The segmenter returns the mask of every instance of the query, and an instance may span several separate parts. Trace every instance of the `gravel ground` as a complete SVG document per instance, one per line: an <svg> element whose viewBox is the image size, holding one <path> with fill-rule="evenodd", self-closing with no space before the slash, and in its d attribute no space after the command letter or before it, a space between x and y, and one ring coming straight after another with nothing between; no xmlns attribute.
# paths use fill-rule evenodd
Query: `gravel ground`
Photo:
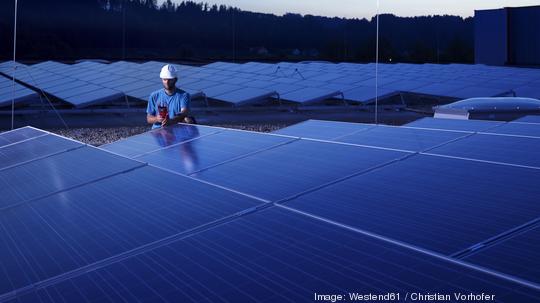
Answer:
<svg viewBox="0 0 540 303"><path fill-rule="evenodd" d="M136 127L99 128L76 128L67 130L65 129L49 129L48 131L91 145L98 146L116 141L125 138L151 130L149 126L138 126ZM285 124L281 124L277 123L275 124L263 124L227 125L213 125L215 126L238 129L261 132L270 132L288 126Z"/></svg>

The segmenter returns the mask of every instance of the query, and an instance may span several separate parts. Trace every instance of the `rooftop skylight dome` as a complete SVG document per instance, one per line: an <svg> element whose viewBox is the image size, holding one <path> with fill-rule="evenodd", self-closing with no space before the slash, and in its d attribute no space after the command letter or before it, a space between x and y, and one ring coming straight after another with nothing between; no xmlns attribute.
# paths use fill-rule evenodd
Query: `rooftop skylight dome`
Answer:
<svg viewBox="0 0 540 303"><path fill-rule="evenodd" d="M531 98L515 97L496 97L486 98L472 98L466 99L445 105L434 107L435 118L471 119L511 120L527 114L540 113L540 100Z"/></svg>
<svg viewBox="0 0 540 303"><path fill-rule="evenodd" d="M540 111L540 100L531 98L513 97L493 97L491 98L471 98L440 106L441 108L456 109L460 109L470 111L483 112L490 111L488 112L505 111L532 111L536 110Z"/></svg>

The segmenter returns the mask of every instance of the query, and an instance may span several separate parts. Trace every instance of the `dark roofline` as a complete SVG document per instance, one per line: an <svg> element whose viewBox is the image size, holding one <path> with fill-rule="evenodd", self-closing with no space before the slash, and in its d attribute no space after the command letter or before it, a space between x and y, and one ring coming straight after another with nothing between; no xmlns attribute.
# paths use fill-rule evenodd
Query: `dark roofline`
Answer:
<svg viewBox="0 0 540 303"><path fill-rule="evenodd" d="M487 11L504 10L520 9L525 8L540 8L540 5L529 5L531 6L527 6L511 7L496 8L492 9L484 9L474 10L475 12L478 11Z"/></svg>

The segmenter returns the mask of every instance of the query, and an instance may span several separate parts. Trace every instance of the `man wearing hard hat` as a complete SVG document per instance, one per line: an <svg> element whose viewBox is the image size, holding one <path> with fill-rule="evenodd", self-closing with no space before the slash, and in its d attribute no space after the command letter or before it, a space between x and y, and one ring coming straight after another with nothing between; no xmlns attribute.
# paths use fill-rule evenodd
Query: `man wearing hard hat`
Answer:
<svg viewBox="0 0 540 303"><path fill-rule="evenodd" d="M177 77L177 71L175 66L167 64L161 70L160 75L164 88L152 93L149 98L146 113L147 111L147 122L152 125L152 129L158 128L169 125L175 124L180 122L185 123L193 123L195 122L193 118L189 116L190 95L176 87Z"/></svg>

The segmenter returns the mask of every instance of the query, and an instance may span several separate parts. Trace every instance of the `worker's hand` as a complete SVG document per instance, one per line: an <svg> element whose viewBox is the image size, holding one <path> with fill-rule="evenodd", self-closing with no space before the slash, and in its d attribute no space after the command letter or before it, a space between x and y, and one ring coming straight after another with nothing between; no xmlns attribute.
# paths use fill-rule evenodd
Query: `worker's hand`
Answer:
<svg viewBox="0 0 540 303"><path fill-rule="evenodd" d="M156 115L155 118L155 123L162 123L164 119L165 118L160 117L162 116Z"/></svg>
<svg viewBox="0 0 540 303"><path fill-rule="evenodd" d="M169 121L168 117L164 117L166 118L159 118L163 121L161 121L162 126L166 126L170 124L170 119Z"/></svg>

